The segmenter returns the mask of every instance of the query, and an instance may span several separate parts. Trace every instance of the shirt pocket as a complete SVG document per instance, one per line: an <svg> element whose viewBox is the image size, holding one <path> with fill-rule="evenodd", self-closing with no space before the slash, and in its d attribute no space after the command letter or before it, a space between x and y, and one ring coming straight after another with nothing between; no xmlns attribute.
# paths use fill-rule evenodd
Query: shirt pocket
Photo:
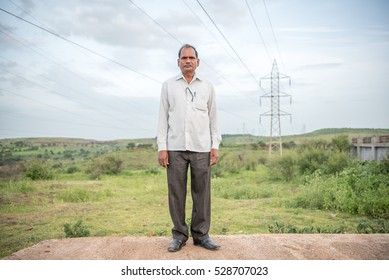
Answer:
<svg viewBox="0 0 389 280"><path fill-rule="evenodd" d="M204 111L204 112L208 111L207 101L203 95L199 94L196 96L195 103L195 107L197 110Z"/></svg>

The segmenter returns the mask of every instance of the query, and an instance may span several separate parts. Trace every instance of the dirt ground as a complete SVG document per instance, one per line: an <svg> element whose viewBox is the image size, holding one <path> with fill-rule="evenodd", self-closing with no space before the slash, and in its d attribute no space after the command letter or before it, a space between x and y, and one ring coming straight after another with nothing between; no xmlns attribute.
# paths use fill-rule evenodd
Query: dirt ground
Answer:
<svg viewBox="0 0 389 280"><path fill-rule="evenodd" d="M19 251L5 258L9 260L172 260L176 259L185 260L308 260L389 260L389 234L373 234L369 235L349 234L264 234L256 235L212 236L214 241L221 245L221 249L217 251L209 251L194 245L190 239L180 252L171 253L166 250L170 242L170 237L98 237L67 239L59 239L43 241L33 246Z"/></svg>

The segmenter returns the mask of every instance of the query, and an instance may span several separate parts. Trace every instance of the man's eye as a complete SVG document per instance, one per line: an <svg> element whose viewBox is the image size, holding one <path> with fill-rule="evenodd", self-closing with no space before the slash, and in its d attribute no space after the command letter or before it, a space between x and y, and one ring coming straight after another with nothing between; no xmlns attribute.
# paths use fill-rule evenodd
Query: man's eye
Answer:
<svg viewBox="0 0 389 280"><path fill-rule="evenodd" d="M195 60L197 58L193 57L181 57L181 60L187 60L187 59L191 60Z"/></svg>

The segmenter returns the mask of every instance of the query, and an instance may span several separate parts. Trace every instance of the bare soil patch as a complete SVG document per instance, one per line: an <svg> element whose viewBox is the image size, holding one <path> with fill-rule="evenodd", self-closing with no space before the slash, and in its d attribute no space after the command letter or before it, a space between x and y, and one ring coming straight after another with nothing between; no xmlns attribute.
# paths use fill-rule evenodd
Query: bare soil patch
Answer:
<svg viewBox="0 0 389 280"><path fill-rule="evenodd" d="M180 252L171 253L167 250L171 237L98 237L48 240L39 243L33 246L19 251L5 258L11 260L147 260L168 260L175 259L186 260L190 259L195 260L324 260L389 260L389 234L373 234L369 235L351 234L265 234L257 235L212 236L213 240L223 246L217 251L209 251L194 245L190 239Z"/></svg>

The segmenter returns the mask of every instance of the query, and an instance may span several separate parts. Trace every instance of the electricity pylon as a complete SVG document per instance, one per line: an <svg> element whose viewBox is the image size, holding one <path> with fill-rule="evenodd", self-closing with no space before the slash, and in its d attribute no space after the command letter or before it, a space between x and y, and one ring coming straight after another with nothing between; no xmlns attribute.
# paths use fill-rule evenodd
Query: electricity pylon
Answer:
<svg viewBox="0 0 389 280"><path fill-rule="evenodd" d="M270 91L266 93L260 97L260 105L262 98L270 98L271 106L271 110L259 115L261 123L261 117L268 116L271 118L270 125L269 153L269 156L271 156L273 149L275 152L277 149L282 157L282 150L281 127L281 123L280 116L290 116L291 119L291 114L283 111L280 108L280 97L290 97L291 102L291 97L287 94L280 91L280 79L289 78L289 86L291 82L290 77L279 73L277 65L276 60L274 60L271 73L267 75L260 79L260 88L262 80L270 79L271 86Z"/></svg>

